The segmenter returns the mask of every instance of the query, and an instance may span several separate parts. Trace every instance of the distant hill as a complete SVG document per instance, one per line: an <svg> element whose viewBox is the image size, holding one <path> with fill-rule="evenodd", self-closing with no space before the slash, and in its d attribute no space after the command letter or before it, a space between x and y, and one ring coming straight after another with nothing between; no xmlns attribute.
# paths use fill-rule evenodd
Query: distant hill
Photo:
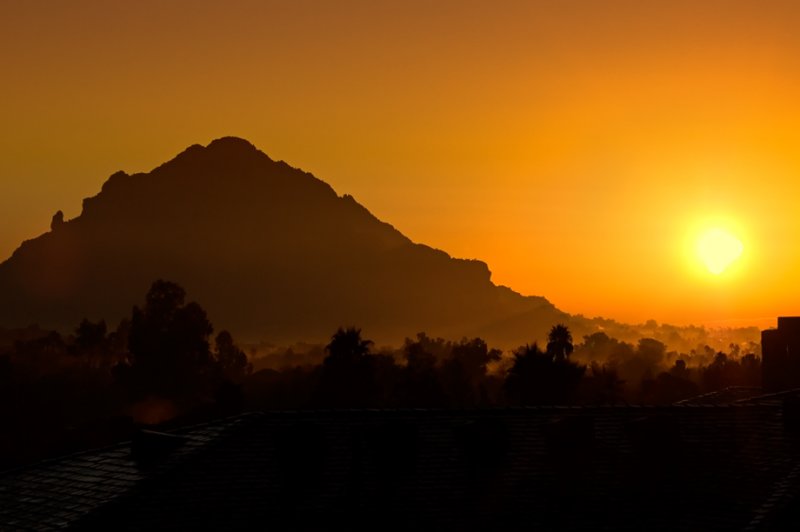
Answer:
<svg viewBox="0 0 800 532"><path fill-rule="evenodd" d="M130 315L132 305L141 302L150 284L159 277L184 285L190 297L206 308L215 325L229 329L240 339L281 342L325 340L339 325L356 325L379 343L397 343L419 331L456 339L464 335L481 335L496 345L511 346L544 338L549 327L560 321L571 322L578 336L595 328L585 321L574 321L542 297L523 296L506 287L493 285L486 263L453 258L442 251L413 242L390 225L379 220L349 195L340 196L326 183L301 170L273 160L245 140L230 137L216 140L205 147L196 144L151 172L129 175L120 171L109 178L98 195L84 200L82 214L71 221L54 216L52 231L24 243L0 267L0 326L21 327L36 323L45 328L71 329L84 317L114 321Z"/></svg>

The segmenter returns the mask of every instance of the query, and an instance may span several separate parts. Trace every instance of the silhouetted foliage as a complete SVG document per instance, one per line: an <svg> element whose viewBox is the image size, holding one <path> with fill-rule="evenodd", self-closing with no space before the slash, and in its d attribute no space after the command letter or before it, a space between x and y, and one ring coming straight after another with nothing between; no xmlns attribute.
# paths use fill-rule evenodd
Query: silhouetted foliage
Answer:
<svg viewBox="0 0 800 532"><path fill-rule="evenodd" d="M241 381L252 372L252 366L248 361L246 354L235 344L232 335L227 331L222 331L217 336L215 340L215 350L214 357L224 377L230 381L237 383Z"/></svg>
<svg viewBox="0 0 800 532"><path fill-rule="evenodd" d="M346 329L340 328L332 337L330 343L325 347L329 355L324 362L324 367L351 367L362 363L370 352L373 342L370 340L363 340L361 337L361 330L352 327Z"/></svg>
<svg viewBox="0 0 800 532"><path fill-rule="evenodd" d="M67 345L61 335L54 331L38 338L28 341L16 342L15 349L17 354L34 359L56 359L64 354L68 353Z"/></svg>
<svg viewBox="0 0 800 532"><path fill-rule="evenodd" d="M105 321L102 320L96 323L93 323L85 318L75 331L75 346L81 351L89 351L101 349L105 347L107 329Z"/></svg>
<svg viewBox="0 0 800 532"><path fill-rule="evenodd" d="M107 327L104 320L94 323L84 318L75 331L75 335L74 342L70 350L74 355L84 357L89 365L96 366L105 366L109 367L115 362L107 334Z"/></svg>
<svg viewBox="0 0 800 532"><path fill-rule="evenodd" d="M515 404L525 405L548 404L562 404L569 403L573 397L580 383L586 368L570 361L565 358L564 351L559 351L554 349L549 352L542 352L536 343L532 345L522 346L514 352L514 362L508 373L505 383L505 389L510 401Z"/></svg>
<svg viewBox="0 0 800 532"><path fill-rule="evenodd" d="M213 330L204 310L196 303L185 304L185 291L175 283L160 280L155 282L147 294L144 309L134 307L129 336L130 360L126 371L122 368L121 374L136 395L143 397L151 394L167 398L182 397L199 391L212 372L212 361L208 339Z"/></svg>
<svg viewBox="0 0 800 532"><path fill-rule="evenodd" d="M700 387L690 380L686 378L678 376L673 372L661 372L654 378L645 378L642 382L642 401L651 404L670 404L680 400L695 396L699 394Z"/></svg>
<svg viewBox="0 0 800 532"><path fill-rule="evenodd" d="M445 398L437 370L437 358L433 351L444 351L444 340L433 341L423 333L419 333L415 342L407 338L403 349L406 365L399 388L399 401L403 406L412 407L427 407L444 406Z"/></svg>
<svg viewBox="0 0 800 532"><path fill-rule="evenodd" d="M624 390L625 381L620 378L615 365L609 363L605 364L601 364L597 362L592 362L589 367L590 371L588 376L584 376L580 391L582 401L592 404L616 404L624 400L625 395Z"/></svg>
<svg viewBox="0 0 800 532"><path fill-rule="evenodd" d="M570 330L564 325L552 326L544 352L536 343L520 347L508 356L479 338L450 341L420 333L399 348L377 351L357 328L339 328L326 346L311 344L276 350L271 362L250 358L226 330L216 335L212 351L209 342L213 328L201 306L186 302L186 292L176 283L156 281L146 295L145 304L110 332L105 322L83 319L69 336L33 328L3 334L11 340L0 346L0 414L12 437L0 445L6 464L89 445L96 446L127 436L119 431L136 423L161 423L175 417L197 421L248 410L323 408L458 408L508 405L645 403L667 404L732 385L759 386L761 361L748 345L731 345L727 354L702 345L688 353L669 352L662 341L644 337L634 345L598 332L583 337L583 342L574 346ZM36 430L29 428L29 419L37 419ZM257 363L262 369L252 372Z"/></svg>
<svg viewBox="0 0 800 532"><path fill-rule="evenodd" d="M369 358L372 341L362 339L360 329L355 328L339 329L332 337L326 349L329 354L323 362L322 371L317 400L322 405L333 407L364 407L370 405L376 391L373 379L373 366Z"/></svg>
<svg viewBox="0 0 800 532"><path fill-rule="evenodd" d="M556 324L550 331L548 337L547 352L557 360L563 360L568 358L572 353L574 349L572 336L567 326L562 324Z"/></svg>
<svg viewBox="0 0 800 532"><path fill-rule="evenodd" d="M485 341L479 338L475 338L470 340L466 339L452 346L451 354L442 364L441 371L443 388L450 404L459 407L467 407L488 403L489 392L487 378L487 367L492 362L498 361L501 356L501 351L489 348Z"/></svg>

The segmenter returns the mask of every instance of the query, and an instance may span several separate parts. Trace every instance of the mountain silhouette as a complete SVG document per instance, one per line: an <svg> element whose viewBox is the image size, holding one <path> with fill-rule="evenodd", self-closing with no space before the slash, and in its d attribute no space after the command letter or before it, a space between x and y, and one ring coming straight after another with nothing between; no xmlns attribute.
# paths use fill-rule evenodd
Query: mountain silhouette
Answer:
<svg viewBox="0 0 800 532"><path fill-rule="evenodd" d="M248 340L264 339L276 342L325 339L340 325L357 325L378 342L397 342L419 331L450 337L483 334L490 340L509 345L544 337L551 324L570 318L542 297L525 296L492 283L486 263L453 258L442 251L413 242L390 225L376 218L350 195L338 196L332 187L310 174L270 158L244 139L229 137L215 140L207 146L194 145L147 174L114 173L97 195L84 200L81 215L69 221L57 212L49 232L23 243L0 267L0 326L20 327L35 323L48 328L71 328L83 318L117 320L127 316L155 279L167 279L183 285L191 297L206 308L213 322Z"/></svg>

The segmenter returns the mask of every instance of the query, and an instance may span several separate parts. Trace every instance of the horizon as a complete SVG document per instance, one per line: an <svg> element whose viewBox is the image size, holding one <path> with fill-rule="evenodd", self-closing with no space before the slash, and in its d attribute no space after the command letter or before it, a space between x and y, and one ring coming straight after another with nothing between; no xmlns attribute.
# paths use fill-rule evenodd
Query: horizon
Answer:
<svg viewBox="0 0 800 532"><path fill-rule="evenodd" d="M651 317L644 318L639 320L623 321L612 316L600 315L589 315L583 312L577 311L571 313L576 316L583 316L590 319L611 319L623 324L638 326L650 321L655 321L661 325L671 325L682 327L700 326L710 329L735 329L755 327L761 329L774 328L778 316L765 316L753 318L720 318L690 322L662 322ZM149 170L135 171L117 170L130 175L147 174L192 147L206 147L200 143L194 143L185 147L173 156L154 165ZM211 140L230 139L243 140L265 155L271 155L253 143L248 139L231 134ZM531 294L523 293L512 286L504 285L496 280L491 264L487 264L492 274L492 282L499 286L506 286L525 296L533 295L545 297L549 299L547 294ZM290 167L305 171L301 165L295 165L278 157L269 157L275 162L286 162ZM455 258L478 260L484 262L480 257L457 257L445 249L441 249ZM96 192L82 199L89 199L100 193L100 188L107 182L108 178L106 178ZM63 218L68 222L81 216L83 210L79 210L75 216ZM335 191L339 197L352 196L348 191ZM10 252L8 257L0 259L0 265L11 257ZM34 239L42 235L35 235L25 240ZM395 225L389 220L380 220L390 224ZM46 234L53 229L48 229L41 234ZM327 183L322 177L313 176ZM415 243L428 245L425 241ZM11 251L14 252L24 241ZM370 206L364 205L368 210Z"/></svg>
<svg viewBox="0 0 800 532"><path fill-rule="evenodd" d="M173 3L169 5L86 2L42 7L22 2L0 6L0 53L12 82L0 89L7 108L0 176L0 256L7 257L21 242L44 233L57 209L71 219L79 214L82 199L94 195L112 172L146 172L190 145L231 134L247 138L268 155L314 174L411 238L458 257L479 259L490 266L493 281L527 295L542 295L566 312L639 324L649 319L672 324L763 324L766 316L793 315L800 290L790 281L800 256L790 245L800 231L791 201L800 191L793 125L800 111L794 99L800 76L792 60L800 47L794 28L800 20L800 10L793 2L620 2L507 2L494 8L455 2L327 5L323 3ZM731 262L709 275L695 249L705 233L720 230L741 247Z"/></svg>

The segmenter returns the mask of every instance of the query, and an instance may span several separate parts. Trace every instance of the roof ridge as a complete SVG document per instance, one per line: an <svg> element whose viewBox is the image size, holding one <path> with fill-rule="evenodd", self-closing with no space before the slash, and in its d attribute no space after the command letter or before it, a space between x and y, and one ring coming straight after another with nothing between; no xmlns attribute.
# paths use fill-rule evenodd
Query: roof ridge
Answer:
<svg viewBox="0 0 800 532"><path fill-rule="evenodd" d="M761 400L776 399L781 398L800 393L800 388L791 388L793 389L784 390L760 395L748 398L739 399L735 402L747 403L745 402L753 402Z"/></svg>

